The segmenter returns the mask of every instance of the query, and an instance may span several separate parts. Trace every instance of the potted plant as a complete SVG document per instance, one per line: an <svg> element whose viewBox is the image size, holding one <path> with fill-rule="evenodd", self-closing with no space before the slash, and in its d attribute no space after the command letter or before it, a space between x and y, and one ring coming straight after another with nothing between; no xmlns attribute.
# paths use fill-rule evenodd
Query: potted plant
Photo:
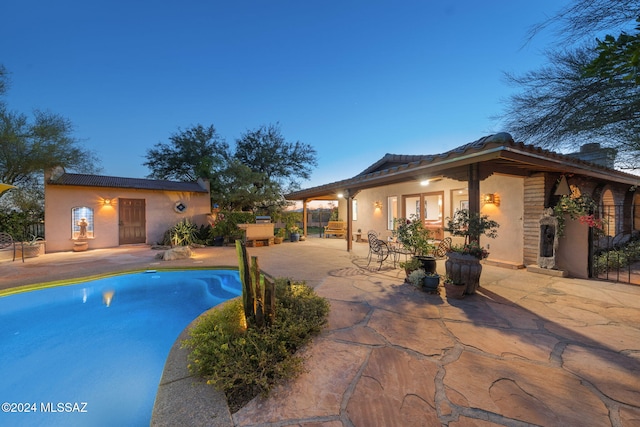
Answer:
<svg viewBox="0 0 640 427"><path fill-rule="evenodd" d="M431 292L434 292L438 290L440 282L440 275L436 273L427 273L429 272L425 273L425 277L423 279L423 290Z"/></svg>
<svg viewBox="0 0 640 427"><path fill-rule="evenodd" d="M421 268L418 269L413 271L412 271L408 277L408 281L417 288L422 289L426 275L425 271Z"/></svg>
<svg viewBox="0 0 640 427"><path fill-rule="evenodd" d="M426 272L435 273L436 269L436 261L432 254L435 246L431 243L431 234L430 230L426 229L421 219L416 215L412 215L409 219L405 218L399 218L393 221L395 226L392 234L395 238L402 246L404 253L408 253L419 259L423 263L423 268Z"/></svg>
<svg viewBox="0 0 640 427"><path fill-rule="evenodd" d="M464 236L464 245L452 245L447 255L445 266L447 276L456 282L466 284L466 294L473 294L477 290L482 269L480 261L488 256L488 251L478 243L481 234L491 238L497 237L497 229L500 225L495 221L489 220L488 216L477 213L472 213L467 209L457 210L452 219L447 217L447 226L444 230L449 232L454 236Z"/></svg>
<svg viewBox="0 0 640 427"><path fill-rule="evenodd" d="M466 287L466 283L458 282L454 281L451 277L446 277L444 281L444 286L447 298L460 299L464 297Z"/></svg>
<svg viewBox="0 0 640 427"><path fill-rule="evenodd" d="M604 230L604 225L602 219L594 216L594 212L598 209L595 202L589 195L580 193L579 189L572 186L571 195L562 195L553 209L554 215L557 221L557 233L560 238L564 235L565 221L565 215L574 220L578 219L581 223L586 224L590 227L600 231Z"/></svg>
<svg viewBox="0 0 640 427"><path fill-rule="evenodd" d="M30 240L22 243L22 250L25 258L36 257L40 255L43 246L45 242L43 238L32 235Z"/></svg>
<svg viewBox="0 0 640 427"><path fill-rule="evenodd" d="M400 267L404 269L406 274L406 279L404 280L408 282L409 275L414 271L422 268L422 264L421 261L414 257L412 257L412 258L406 261L402 261L399 263Z"/></svg>
<svg viewBox="0 0 640 427"><path fill-rule="evenodd" d="M275 244L279 244L283 242L285 234L285 229L283 228L279 228L274 237L274 242Z"/></svg>
<svg viewBox="0 0 640 427"><path fill-rule="evenodd" d="M290 237L290 241L293 242L298 242L300 239L299 227L296 225L292 225L289 229Z"/></svg>

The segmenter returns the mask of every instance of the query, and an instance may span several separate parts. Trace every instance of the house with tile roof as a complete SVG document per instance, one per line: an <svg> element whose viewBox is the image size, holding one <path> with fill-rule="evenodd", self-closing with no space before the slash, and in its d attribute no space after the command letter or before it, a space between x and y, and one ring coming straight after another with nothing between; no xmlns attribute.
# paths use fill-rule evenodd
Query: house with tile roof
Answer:
<svg viewBox="0 0 640 427"><path fill-rule="evenodd" d="M564 155L514 141L509 133L497 133L440 154L428 155L402 155L388 154L352 178L294 192L285 196L289 200L303 202L303 210L307 209L307 203L316 200L338 200L339 217L347 222L347 235L351 237L359 230L364 234L373 229L385 240L391 236L396 218L418 216L431 231L435 241L449 235L444 229L447 217L452 217L457 209L466 209L486 215L500 224L497 239L482 238L480 243L489 249L490 255L486 262L514 268L538 266L544 241L548 236L544 235L543 217L569 189L590 195L598 204L600 213L607 212L605 234L612 239L621 234L636 234L640 228L640 194L635 187L640 181L640 177L613 169L612 150L600 150L597 144L588 144L583 153ZM593 230L578 221L568 220L562 237L554 235L557 243L553 250L554 264L549 269L561 271L575 277L589 277L594 245ZM346 242L347 251L352 249L353 240L349 237Z"/></svg>
<svg viewBox="0 0 640 427"><path fill-rule="evenodd" d="M152 244L162 242L165 231L183 219L187 219L197 225L206 225L211 211L209 183L201 180L197 182L182 182L68 173L60 167L45 173L45 236L47 252L103 248L132 244Z"/></svg>

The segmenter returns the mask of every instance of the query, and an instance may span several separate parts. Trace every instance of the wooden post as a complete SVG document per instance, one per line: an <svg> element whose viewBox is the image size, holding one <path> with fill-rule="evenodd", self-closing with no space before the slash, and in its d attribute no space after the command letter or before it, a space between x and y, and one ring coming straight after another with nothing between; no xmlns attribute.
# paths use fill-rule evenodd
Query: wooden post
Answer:
<svg viewBox="0 0 640 427"><path fill-rule="evenodd" d="M353 198L348 190L345 196L347 203L347 227L346 231L347 243L347 251L352 251L352 228L353 206Z"/></svg>
<svg viewBox="0 0 640 427"><path fill-rule="evenodd" d="M470 215L480 215L480 188L479 167L478 163L474 163L469 165L468 176L468 189L469 211ZM469 236L470 241L464 243L469 243L473 241L479 241L479 236Z"/></svg>
<svg viewBox="0 0 640 427"><path fill-rule="evenodd" d="M264 327L265 323L264 314L264 296L263 289L261 285L261 276L256 256L252 256L251 275L253 284L255 299L255 323L256 327L260 328Z"/></svg>
<svg viewBox="0 0 640 427"><path fill-rule="evenodd" d="M307 219L308 212L307 209L307 199L303 200L303 235L305 238L306 240L307 236L307 226L308 228Z"/></svg>
<svg viewBox="0 0 640 427"><path fill-rule="evenodd" d="M267 325L271 325L275 319L275 283L263 276L262 277L264 280L264 298L265 320L267 323Z"/></svg>
<svg viewBox="0 0 640 427"><path fill-rule="evenodd" d="M255 322L255 295L253 292L251 273L249 266L245 244L240 240L236 240L236 249L239 261L239 273L242 284L242 293L244 313L248 325L253 325Z"/></svg>

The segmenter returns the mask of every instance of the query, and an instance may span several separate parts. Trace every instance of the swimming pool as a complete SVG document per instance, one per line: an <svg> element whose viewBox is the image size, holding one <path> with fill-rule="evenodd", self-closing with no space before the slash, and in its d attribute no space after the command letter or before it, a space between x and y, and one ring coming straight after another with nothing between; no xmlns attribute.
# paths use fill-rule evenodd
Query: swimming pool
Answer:
<svg viewBox="0 0 640 427"><path fill-rule="evenodd" d="M50 426L148 426L158 385L168 353L179 334L193 319L211 307L241 294L238 272L233 270L189 270L169 272L148 272L111 277L88 282L21 293L0 298L0 401L2 405L0 425L25 426L45 425Z"/></svg>

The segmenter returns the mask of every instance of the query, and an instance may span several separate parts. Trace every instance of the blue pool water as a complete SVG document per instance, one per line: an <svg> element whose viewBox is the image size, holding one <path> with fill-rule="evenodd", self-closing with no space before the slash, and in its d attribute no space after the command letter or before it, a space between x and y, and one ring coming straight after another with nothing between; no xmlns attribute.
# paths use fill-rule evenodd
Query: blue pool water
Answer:
<svg viewBox="0 0 640 427"><path fill-rule="evenodd" d="M169 351L181 331L196 317L211 307L241 294L238 272L224 270L193 270L176 272L149 272L112 277L79 284L32 291L0 298L0 404L0 426L148 426L157 389Z"/></svg>

